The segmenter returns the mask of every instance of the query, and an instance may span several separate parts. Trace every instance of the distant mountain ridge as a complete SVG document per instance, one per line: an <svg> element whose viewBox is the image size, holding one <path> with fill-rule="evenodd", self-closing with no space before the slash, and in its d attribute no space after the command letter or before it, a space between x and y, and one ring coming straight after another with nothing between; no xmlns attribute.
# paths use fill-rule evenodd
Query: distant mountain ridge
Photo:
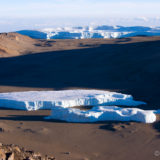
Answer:
<svg viewBox="0 0 160 160"><path fill-rule="evenodd" d="M32 38L39 39L80 39L99 38L110 38L108 39L115 38L120 38L138 36L159 36L160 34L160 27L155 27L135 26L128 27L120 26L113 26L101 25L103 26L90 27L92 26L82 27L80 26L74 27L48 28L43 29L39 30L21 30L16 32L19 33L23 35L26 35Z"/></svg>

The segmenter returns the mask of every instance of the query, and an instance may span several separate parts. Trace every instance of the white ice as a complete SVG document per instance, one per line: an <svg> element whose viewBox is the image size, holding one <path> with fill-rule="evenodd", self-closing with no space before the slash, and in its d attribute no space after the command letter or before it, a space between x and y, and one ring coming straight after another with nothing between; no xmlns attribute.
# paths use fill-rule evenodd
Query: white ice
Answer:
<svg viewBox="0 0 160 160"><path fill-rule="evenodd" d="M68 121L69 122L91 122L111 120L114 121L135 121L147 123L151 123L156 120L155 111L147 111L136 108L124 108L116 107L117 105L126 106L135 106L140 105L146 103L139 101L135 101L131 95L129 95L113 92L98 90L63 90L61 91L36 91L20 92L0 93L0 107L12 108L15 109L29 110L48 109L52 109L52 114L48 118ZM78 109L70 108L76 106L95 106L91 110L83 111Z"/></svg>
<svg viewBox="0 0 160 160"><path fill-rule="evenodd" d="M122 94L120 93L112 92L97 90L64 90L62 91L36 91L20 92L0 93L0 107L4 107L18 109L31 110L46 109L50 109L57 106L66 108L70 107L79 106L88 106L109 105L116 105L135 106L140 105L146 103L139 101L135 101L131 95Z"/></svg>
<svg viewBox="0 0 160 160"><path fill-rule="evenodd" d="M52 108L52 111L51 116L45 118L48 119L54 119L63 120L69 122L82 122L80 123L88 122L107 121L134 121L146 123L152 123L156 121L156 115L152 112L154 111L147 111L136 108L123 108L115 106L100 106L96 107L93 107L91 110L85 111L79 109L71 108L56 107Z"/></svg>
<svg viewBox="0 0 160 160"><path fill-rule="evenodd" d="M136 36L140 35L141 36L159 36L160 34L160 28L158 27L153 28L153 27L134 26L129 27L121 26L111 26L101 25L103 26L99 26L91 27L93 26L83 27L68 27L50 28L46 28L38 30L28 30L16 31L19 33L25 35L27 35L33 38L42 39L79 39L98 38L120 38Z"/></svg>

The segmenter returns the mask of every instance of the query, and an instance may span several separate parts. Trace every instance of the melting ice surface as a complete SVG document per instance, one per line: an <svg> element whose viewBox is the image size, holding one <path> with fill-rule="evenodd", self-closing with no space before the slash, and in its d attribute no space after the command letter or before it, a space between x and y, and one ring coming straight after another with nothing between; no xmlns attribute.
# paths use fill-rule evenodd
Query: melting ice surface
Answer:
<svg viewBox="0 0 160 160"><path fill-rule="evenodd" d="M156 36L160 35L160 29L159 27L155 27L135 26L128 27L122 26L111 26L101 25L103 26L98 26L74 27L66 27L50 28L46 28L38 30L25 30L17 31L18 33L29 36L33 38L40 39L79 39L98 38L118 38L131 37L140 35L141 36Z"/></svg>
<svg viewBox="0 0 160 160"><path fill-rule="evenodd" d="M114 105L133 106L137 106L146 103L139 101L135 101L131 95L122 94L120 93L112 92L97 90L63 90L61 91L36 91L20 92L0 93L0 107L14 108L15 109L29 110L48 109L52 109L52 114L48 118L63 120L70 122L87 122L104 121L108 120L119 121L137 121L141 122L150 123L155 122L156 118L154 111L147 111L136 108L123 108L117 107ZM95 106L90 110L86 111L78 110L80 109L71 108L76 106Z"/></svg>
<svg viewBox="0 0 160 160"><path fill-rule="evenodd" d="M66 108L70 107L79 106L87 106L108 105L117 105L136 106L141 104L145 104L144 102L136 101L134 101L132 96L130 95L123 94L114 92L103 91L99 90L65 90L63 91L36 91L20 92L0 93L0 106L5 107L20 109L32 110L45 109L52 109L53 107L57 107L57 106Z"/></svg>
<svg viewBox="0 0 160 160"><path fill-rule="evenodd" d="M56 119L63 120L69 122L83 122L81 123L87 122L106 121L135 121L147 123L153 123L156 119L156 115L152 112L154 111L146 111L136 108L123 108L115 106L96 106L98 107L93 107L91 110L87 111L79 110L81 109L70 108L56 107L52 109L52 113L51 116L50 116L45 119Z"/></svg>

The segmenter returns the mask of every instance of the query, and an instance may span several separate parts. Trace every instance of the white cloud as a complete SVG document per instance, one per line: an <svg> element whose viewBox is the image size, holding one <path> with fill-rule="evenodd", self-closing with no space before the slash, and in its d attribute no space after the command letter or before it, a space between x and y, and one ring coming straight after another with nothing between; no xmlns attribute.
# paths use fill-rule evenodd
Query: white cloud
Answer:
<svg viewBox="0 0 160 160"><path fill-rule="evenodd" d="M144 16L139 17L135 18L135 20L143 21L148 22L149 20L150 19Z"/></svg>
<svg viewBox="0 0 160 160"><path fill-rule="evenodd" d="M110 1L110 2L102 0L100 1L92 0L56 0L50 1L52 0L40 1L34 1L36 0L31 1L29 0L27 4L27 0L24 5L24 3L15 4L7 6L2 4L1 5L0 16L13 17L90 17L94 16L97 17L101 16L102 17L109 16L111 17L116 16L120 17L121 16L155 16L160 15L160 9L159 11L160 3L160 2L138 2L116 1Z"/></svg>
<svg viewBox="0 0 160 160"><path fill-rule="evenodd" d="M7 0L1 2L0 19L0 30L6 30L8 24L11 24L12 30L16 30L20 28L26 29L30 28L47 26L52 27L52 26L73 25L86 25L93 24L98 25L100 24L115 25L160 25L159 16L160 18L160 1L157 0L149 1L140 0L142 1L134 0L129 1L125 0L111 0L113 1L105 0L25 0L21 1L17 0Z"/></svg>

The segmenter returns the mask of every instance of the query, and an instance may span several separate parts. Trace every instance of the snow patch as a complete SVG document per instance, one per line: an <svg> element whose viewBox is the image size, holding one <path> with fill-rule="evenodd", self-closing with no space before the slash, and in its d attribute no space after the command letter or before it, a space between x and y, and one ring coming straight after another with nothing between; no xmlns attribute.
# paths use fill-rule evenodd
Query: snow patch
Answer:
<svg viewBox="0 0 160 160"><path fill-rule="evenodd" d="M115 106L100 106L96 107L93 107L91 110L85 111L79 109L71 108L56 107L52 108L52 111L51 116L45 118L48 119L54 119L63 120L69 122L82 122L80 123L88 122L107 121L134 121L146 123L152 123L156 121L156 115L152 112L154 111L146 111L136 108L123 108Z"/></svg>
<svg viewBox="0 0 160 160"><path fill-rule="evenodd" d="M103 91L99 90L66 90L62 91L36 91L20 92L0 93L0 107L4 107L18 109L34 110L43 109L50 109L54 107L60 106L65 108L69 107L80 106L87 106L108 105L119 105L136 106L141 104L145 104L144 102L136 101L134 101L132 96L130 95L123 94L114 92Z"/></svg>
<svg viewBox="0 0 160 160"><path fill-rule="evenodd" d="M147 104L140 101L135 101L131 95L129 95L113 92L98 90L64 90L62 91L36 91L20 92L0 93L0 107L4 107L9 108L27 110L52 109L52 115L46 118L51 119L55 119L64 120L68 122L87 122L106 121L110 120L115 121L135 121L147 123L153 123L156 119L156 114L155 116L156 111L147 111L136 108L123 108L117 107L117 105L126 106L135 106L143 104ZM78 110L80 109L71 108L76 106L95 106L90 110L86 111Z"/></svg>
<svg viewBox="0 0 160 160"><path fill-rule="evenodd" d="M19 33L25 35L27 35L33 38L42 39L79 39L98 38L105 38L109 39L114 38L120 38L136 36L156 36L160 35L160 29L159 27L155 27L135 26L128 27L120 26L111 26L101 25L103 26L99 26L91 27L93 26L81 27L82 26L76 27L66 27L50 28L46 28L35 31L33 30L28 30L16 31Z"/></svg>

